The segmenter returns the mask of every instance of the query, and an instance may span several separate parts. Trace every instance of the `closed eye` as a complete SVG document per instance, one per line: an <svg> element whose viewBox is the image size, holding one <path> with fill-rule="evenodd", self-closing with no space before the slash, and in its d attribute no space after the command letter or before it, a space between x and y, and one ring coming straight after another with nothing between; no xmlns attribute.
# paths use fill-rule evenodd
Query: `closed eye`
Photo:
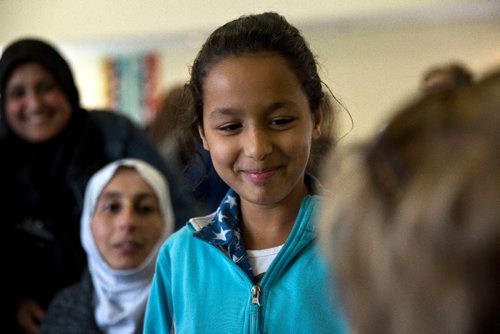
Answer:
<svg viewBox="0 0 500 334"><path fill-rule="evenodd" d="M288 117L287 117L285 118L276 118L271 120L270 124L275 127L281 128L286 127L296 119Z"/></svg>
<svg viewBox="0 0 500 334"><path fill-rule="evenodd" d="M121 209L121 205L119 203L115 202L110 202L112 203L104 203L101 208L103 212L112 213L120 212L118 211Z"/></svg>
<svg viewBox="0 0 500 334"><path fill-rule="evenodd" d="M234 133L242 127L242 124L240 123L229 123L217 127L217 131L218 130L225 133L230 134Z"/></svg>

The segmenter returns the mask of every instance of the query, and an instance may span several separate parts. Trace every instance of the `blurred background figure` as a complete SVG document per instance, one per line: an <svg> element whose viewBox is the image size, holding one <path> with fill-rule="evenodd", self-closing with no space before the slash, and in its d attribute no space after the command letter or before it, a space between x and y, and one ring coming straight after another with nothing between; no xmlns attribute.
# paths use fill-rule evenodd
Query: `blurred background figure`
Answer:
<svg viewBox="0 0 500 334"><path fill-rule="evenodd" d="M200 144L193 140L190 131L192 121L189 117L192 106L192 98L189 91L180 83L166 92L155 118L146 128L146 134L156 146L167 164L173 168L177 169L179 174L183 174L182 183L182 190L194 198L199 214L207 214L215 211L229 188L220 178L215 171L209 154ZM194 215L198 214L192 211Z"/></svg>
<svg viewBox="0 0 500 334"><path fill-rule="evenodd" d="M11 272L8 276L7 313L6 332L15 333L16 328L27 333L35 333L50 300L59 289L79 280L86 261L79 239L79 223L85 186L91 175L106 164L120 158L133 157L145 160L160 170L167 178L173 189L172 199L177 221L184 223L192 212L191 205L177 186L178 176L168 168L154 146L128 118L117 113L104 111L88 111L80 106L79 94L69 65L55 47L43 40L26 38L14 41L4 49L0 61L0 154L3 158L0 168L0 206L6 241L2 259Z"/></svg>
<svg viewBox="0 0 500 334"><path fill-rule="evenodd" d="M81 240L87 254L88 268L83 275L81 281L65 289L54 298L42 323L40 333L55 334L71 333L75 334L112 333L128 334L141 333L144 311L151 283L157 252L163 242L174 229L174 220L167 183L159 171L143 161L135 159L123 159L109 164L94 175L87 186L81 223Z"/></svg>
<svg viewBox="0 0 500 334"><path fill-rule="evenodd" d="M332 98L333 94L325 91L324 93L324 97L321 101L320 108L322 114L321 133L319 137L312 142L310 158L307 168L307 172L314 177L319 177L322 166L328 156L328 154L334 147L338 139L340 139L337 134L338 128L338 124L336 116L337 111L336 106L343 108L348 113L347 109L335 98Z"/></svg>
<svg viewBox="0 0 500 334"><path fill-rule="evenodd" d="M321 209L321 244L327 257L350 324L355 333L414 333L418 334L431 333L500 333L500 221L500 112L500 72L496 72L478 84L427 96L396 114L373 141L354 147L346 147L332 155L323 172L327 198Z"/></svg>
<svg viewBox="0 0 500 334"><path fill-rule="evenodd" d="M423 94L429 94L442 91L443 90L450 89L461 86L466 86L471 85L474 81L474 76L472 71L462 63L456 62L452 62L452 63L437 65L430 68L423 74L421 84L421 90Z"/></svg>

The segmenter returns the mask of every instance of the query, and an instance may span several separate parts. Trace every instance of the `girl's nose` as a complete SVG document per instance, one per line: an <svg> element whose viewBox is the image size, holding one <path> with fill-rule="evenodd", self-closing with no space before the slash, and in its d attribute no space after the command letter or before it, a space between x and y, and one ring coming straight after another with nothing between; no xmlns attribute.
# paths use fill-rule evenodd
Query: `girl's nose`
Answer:
<svg viewBox="0 0 500 334"><path fill-rule="evenodd" d="M245 155L254 159L255 160L264 160L272 151L272 143L271 138L268 132L264 129L257 127L255 127L247 130L248 135L243 137L243 141Z"/></svg>

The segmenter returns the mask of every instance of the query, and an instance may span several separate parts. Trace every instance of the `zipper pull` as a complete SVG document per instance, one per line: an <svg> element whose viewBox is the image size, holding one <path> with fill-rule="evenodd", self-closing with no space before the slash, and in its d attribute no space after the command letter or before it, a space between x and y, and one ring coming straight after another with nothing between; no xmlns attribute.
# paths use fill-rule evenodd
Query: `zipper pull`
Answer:
<svg viewBox="0 0 500 334"><path fill-rule="evenodd" d="M251 294L252 292L251 304L253 305L257 304L260 308L260 294L261 290L259 286L257 285L253 285L252 287Z"/></svg>

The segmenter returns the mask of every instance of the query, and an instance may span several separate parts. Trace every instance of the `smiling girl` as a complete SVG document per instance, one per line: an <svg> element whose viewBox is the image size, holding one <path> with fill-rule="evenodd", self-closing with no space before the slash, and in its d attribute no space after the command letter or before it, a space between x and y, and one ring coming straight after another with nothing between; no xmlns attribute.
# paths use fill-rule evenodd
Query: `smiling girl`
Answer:
<svg viewBox="0 0 500 334"><path fill-rule="evenodd" d="M215 213L204 217L192 218L186 226L168 240L161 249L145 319L145 333L342 333L346 330L341 315L335 311L334 302L327 288L325 267L317 252L315 238L315 214L320 198L315 180L306 173L313 140L320 137L322 118L320 104L324 96L314 57L300 33L281 16L273 12L242 17L230 22L213 32L203 46L193 65L189 86L194 98L194 127L204 147L210 154L215 171L231 187Z"/></svg>

